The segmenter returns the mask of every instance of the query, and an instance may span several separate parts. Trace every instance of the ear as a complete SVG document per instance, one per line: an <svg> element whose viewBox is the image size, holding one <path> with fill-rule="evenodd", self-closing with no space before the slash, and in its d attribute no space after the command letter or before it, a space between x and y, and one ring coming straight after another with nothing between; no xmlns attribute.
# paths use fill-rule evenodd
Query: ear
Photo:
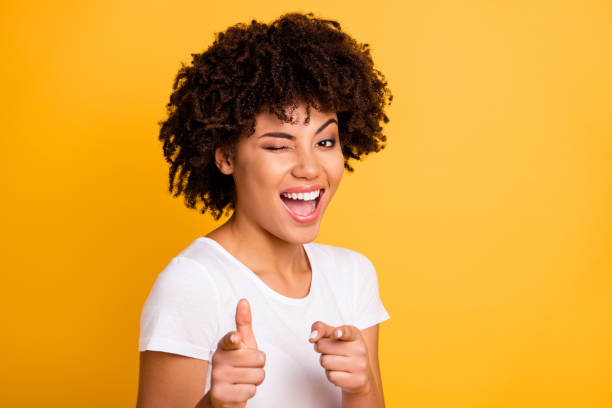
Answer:
<svg viewBox="0 0 612 408"><path fill-rule="evenodd" d="M220 171L224 174L228 175L233 173L234 166L233 163L233 159L226 147L219 147L215 149L215 162Z"/></svg>

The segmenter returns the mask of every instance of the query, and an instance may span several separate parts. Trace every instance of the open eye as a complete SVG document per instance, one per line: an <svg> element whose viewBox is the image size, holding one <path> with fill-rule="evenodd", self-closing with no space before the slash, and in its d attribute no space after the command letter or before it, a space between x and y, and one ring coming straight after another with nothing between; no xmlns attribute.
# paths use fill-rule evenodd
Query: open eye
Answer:
<svg viewBox="0 0 612 408"><path fill-rule="evenodd" d="M322 147L333 147L335 144L335 139L326 139L319 142L320 143L325 143L327 142L330 143Z"/></svg>

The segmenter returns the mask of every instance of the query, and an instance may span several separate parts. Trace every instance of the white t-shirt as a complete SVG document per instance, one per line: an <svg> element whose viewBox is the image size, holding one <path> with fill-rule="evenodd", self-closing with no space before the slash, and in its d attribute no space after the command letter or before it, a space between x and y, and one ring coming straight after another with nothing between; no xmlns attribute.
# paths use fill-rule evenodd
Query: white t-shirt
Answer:
<svg viewBox="0 0 612 408"><path fill-rule="evenodd" d="M332 326L353 325L362 330L388 319L389 315L380 300L376 271L369 259L360 253L344 248L311 242L303 245L311 265L312 274L310 291L305 298L293 298L282 295L270 288L260 278L216 241L207 237L199 237L171 261L158 276L142 309L140 325L139 351L150 350L167 352L210 361L219 341L227 332L236 330L235 313L238 300L246 297L251 307L253 332L259 349L266 352L265 379L257 388L255 396L247 401L248 408L289 406L293 408L337 408L341 406L341 389L329 382L319 361L319 354L308 340L312 324L318 320ZM206 393L209 389L212 364L208 364Z"/></svg>

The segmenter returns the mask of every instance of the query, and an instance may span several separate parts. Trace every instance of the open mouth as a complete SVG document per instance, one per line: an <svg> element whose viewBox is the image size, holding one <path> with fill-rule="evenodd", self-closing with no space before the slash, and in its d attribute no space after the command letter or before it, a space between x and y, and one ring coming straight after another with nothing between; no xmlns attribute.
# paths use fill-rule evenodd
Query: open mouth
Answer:
<svg viewBox="0 0 612 408"><path fill-rule="evenodd" d="M317 212L318 214L319 204L322 196L325 190L321 189L306 193L284 193L280 195L280 198L291 215L299 221L303 222L312 217Z"/></svg>

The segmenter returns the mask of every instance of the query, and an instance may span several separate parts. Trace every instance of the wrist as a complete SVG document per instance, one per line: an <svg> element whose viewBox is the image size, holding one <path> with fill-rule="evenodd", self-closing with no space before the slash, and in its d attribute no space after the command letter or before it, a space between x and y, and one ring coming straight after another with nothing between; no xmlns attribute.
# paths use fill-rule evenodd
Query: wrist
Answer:
<svg viewBox="0 0 612 408"><path fill-rule="evenodd" d="M351 398L360 398L371 395L372 391L371 387L367 386L364 386L358 389L342 389L342 393L344 397Z"/></svg>

